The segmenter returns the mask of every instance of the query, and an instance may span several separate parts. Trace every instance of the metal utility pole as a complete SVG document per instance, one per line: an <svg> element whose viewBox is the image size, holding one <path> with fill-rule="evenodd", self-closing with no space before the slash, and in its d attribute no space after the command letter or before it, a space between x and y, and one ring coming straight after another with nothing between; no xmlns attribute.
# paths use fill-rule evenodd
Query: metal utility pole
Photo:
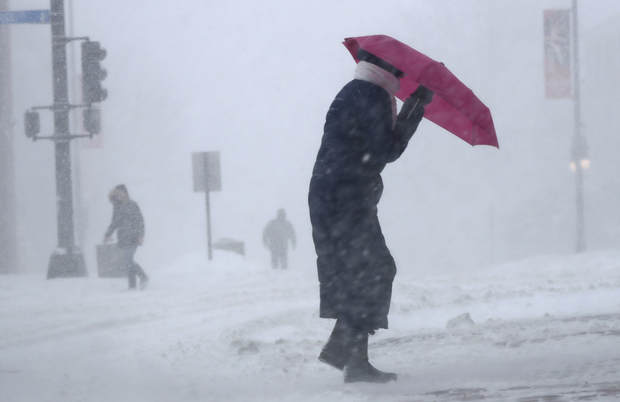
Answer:
<svg viewBox="0 0 620 402"><path fill-rule="evenodd" d="M84 226L85 220L81 192L81 180L80 147L74 147L72 155L72 161L74 184L74 189L75 230L78 244L85 244L85 239ZM69 93L71 99L79 99L80 77L77 73L75 51L69 53L68 73L69 77ZM69 37L74 37L74 21L73 0L67 0L66 4L67 8L67 29ZM72 132L79 132L81 128L79 124L77 110L73 110L70 115L71 129Z"/></svg>
<svg viewBox="0 0 620 402"><path fill-rule="evenodd" d="M11 81L11 59L9 29L9 25L0 24L0 273L5 274L17 271L17 253L16 210L14 176L14 160ZM8 10L8 0L0 0L0 11Z"/></svg>
<svg viewBox="0 0 620 402"><path fill-rule="evenodd" d="M86 269L83 256L75 245L73 210L73 192L72 187L70 143L68 81L65 24L64 0L51 0L50 5L52 41L52 61L53 79L55 156L57 208L57 225L58 247L51 257L48 268L48 278L86 275Z"/></svg>
<svg viewBox="0 0 620 402"><path fill-rule="evenodd" d="M205 200L206 214L207 236L207 257L210 262L213 258L212 232L211 223L211 217L210 196L210 192L205 190Z"/></svg>
<svg viewBox="0 0 620 402"><path fill-rule="evenodd" d="M574 131L572 155L572 165L575 171L576 189L576 252L582 252L586 250L585 229L584 183L584 170L589 167L587 144L586 139L582 132L580 92L579 47L578 20L578 7L577 0L572 1L573 52L574 80L574 92L573 96L574 108Z"/></svg>

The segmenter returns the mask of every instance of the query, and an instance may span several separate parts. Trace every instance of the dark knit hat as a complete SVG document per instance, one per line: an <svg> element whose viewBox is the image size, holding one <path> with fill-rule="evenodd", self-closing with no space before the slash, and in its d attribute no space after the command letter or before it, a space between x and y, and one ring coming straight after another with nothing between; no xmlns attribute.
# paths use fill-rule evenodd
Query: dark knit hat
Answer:
<svg viewBox="0 0 620 402"><path fill-rule="evenodd" d="M357 57L359 61L365 61L374 64L391 73L398 78L401 78L404 74L403 72L389 63L382 59L360 48L357 53Z"/></svg>

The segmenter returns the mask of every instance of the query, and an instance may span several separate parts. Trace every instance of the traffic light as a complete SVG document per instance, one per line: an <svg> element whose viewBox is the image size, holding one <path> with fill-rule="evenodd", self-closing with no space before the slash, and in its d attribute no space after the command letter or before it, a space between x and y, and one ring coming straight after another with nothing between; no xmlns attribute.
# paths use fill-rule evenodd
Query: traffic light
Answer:
<svg viewBox="0 0 620 402"><path fill-rule="evenodd" d="M35 139L36 135L40 132L40 120L39 113L35 111L30 110L25 112L24 120L24 124L25 134L27 138Z"/></svg>
<svg viewBox="0 0 620 402"><path fill-rule="evenodd" d="M101 114L99 109L91 108L90 107L83 110L83 124L86 131L90 134L99 134L101 129Z"/></svg>
<svg viewBox="0 0 620 402"><path fill-rule="evenodd" d="M82 78L82 83L83 101L88 104L100 102L107 98L107 90L102 87L101 82L106 78L107 74L106 70L102 68L100 63L106 56L106 51L101 46L99 42L93 41L86 41L81 44Z"/></svg>

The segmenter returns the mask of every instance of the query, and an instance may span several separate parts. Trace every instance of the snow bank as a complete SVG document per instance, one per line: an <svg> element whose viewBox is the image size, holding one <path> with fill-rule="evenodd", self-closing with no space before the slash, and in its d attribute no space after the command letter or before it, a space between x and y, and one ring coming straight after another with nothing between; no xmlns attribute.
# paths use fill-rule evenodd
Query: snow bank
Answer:
<svg viewBox="0 0 620 402"><path fill-rule="evenodd" d="M318 318L318 290L315 267L285 271L267 269L235 255L219 255L209 264L202 253L185 256L169 266L146 269L153 279L145 291L128 291L124 279L80 278L48 281L38 276L0 276L0 400L5 401L240 401L348 401L459 400L468 399L511 400L520 398L576 395L601 400L616 398L620 353L617 344L620 333L620 253L614 251L573 256L544 257L455 274L412 276L401 269L395 283L389 330L371 337L370 355L379 367L400 372L399 383L384 386L344 385L340 373L315 359L333 323Z"/></svg>

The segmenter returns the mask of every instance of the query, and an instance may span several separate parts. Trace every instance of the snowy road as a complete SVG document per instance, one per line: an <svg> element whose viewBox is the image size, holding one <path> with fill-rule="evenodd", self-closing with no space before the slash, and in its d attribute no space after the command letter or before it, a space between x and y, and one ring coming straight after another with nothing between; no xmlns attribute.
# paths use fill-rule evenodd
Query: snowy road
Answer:
<svg viewBox="0 0 620 402"><path fill-rule="evenodd" d="M4 402L157 401L429 401L496 400L535 401L620 400L620 253L610 252L569 257L549 257L489 268L472 274L415 276L401 267L395 286L390 329L371 338L371 357L378 367L399 372L399 382L386 385L343 384L340 373L315 360L329 329L330 322L318 319L316 277L312 267L284 272L259 269L235 258L207 268L189 258L170 268L152 271L152 284L145 292L128 292L123 281L92 278L47 281L37 276L0 276L0 400ZM468 312L474 322L464 321L447 329L448 320Z"/></svg>

